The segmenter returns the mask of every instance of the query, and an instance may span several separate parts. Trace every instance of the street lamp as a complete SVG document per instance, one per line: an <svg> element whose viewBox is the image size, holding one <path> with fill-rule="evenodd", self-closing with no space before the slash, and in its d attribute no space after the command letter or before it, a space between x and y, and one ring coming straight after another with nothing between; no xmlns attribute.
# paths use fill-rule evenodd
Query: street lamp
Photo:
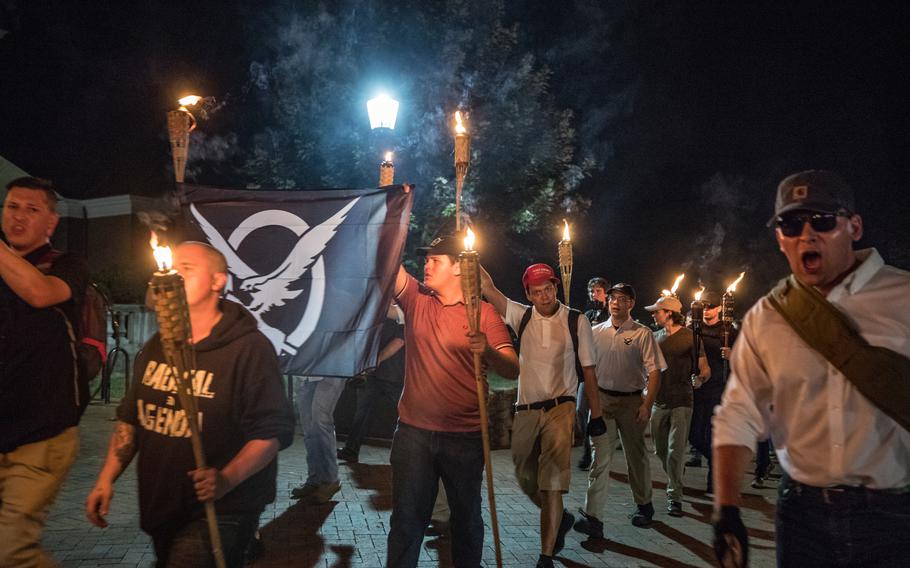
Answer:
<svg viewBox="0 0 910 568"><path fill-rule="evenodd" d="M367 106L371 128L374 130L380 128L394 129L399 106L399 102L386 94L382 94L367 101Z"/></svg>

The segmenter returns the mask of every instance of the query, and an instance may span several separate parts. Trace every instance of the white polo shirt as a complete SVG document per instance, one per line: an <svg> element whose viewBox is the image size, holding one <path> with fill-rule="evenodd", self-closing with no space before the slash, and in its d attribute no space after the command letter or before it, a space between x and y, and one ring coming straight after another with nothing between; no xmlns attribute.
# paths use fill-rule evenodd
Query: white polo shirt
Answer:
<svg viewBox="0 0 910 568"><path fill-rule="evenodd" d="M563 396L575 396L578 383L575 361L575 355L568 326L569 309L560 303L559 309L550 317L544 317L532 306L532 315L522 335L519 357L520 369L517 404L526 404ZM578 319L578 358L583 367L595 365L590 322L582 314ZM517 334L523 316L529 306L509 300L504 320Z"/></svg>
<svg viewBox="0 0 910 568"><path fill-rule="evenodd" d="M606 321L593 327L592 331L596 358L596 370L599 387L603 389L626 392L642 390L646 388L648 374L655 369L664 371L667 365L650 329L630 318L617 329L613 327L612 317Z"/></svg>

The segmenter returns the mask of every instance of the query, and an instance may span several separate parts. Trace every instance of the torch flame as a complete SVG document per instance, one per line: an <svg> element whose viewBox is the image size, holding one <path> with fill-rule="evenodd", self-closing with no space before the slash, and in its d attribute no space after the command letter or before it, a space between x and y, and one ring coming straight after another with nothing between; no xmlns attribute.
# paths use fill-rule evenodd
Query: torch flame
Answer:
<svg viewBox="0 0 910 568"><path fill-rule="evenodd" d="M566 220L564 218L564 223L563 240L566 241L570 241L570 233L568 224Z"/></svg>
<svg viewBox="0 0 910 568"><path fill-rule="evenodd" d="M202 97L194 95L190 95L182 98L178 100L178 104L182 107L191 106L197 104Z"/></svg>
<svg viewBox="0 0 910 568"><path fill-rule="evenodd" d="M734 293L739 282L743 279L745 273L743 270L739 276L726 290L726 292L730 293Z"/></svg>
<svg viewBox="0 0 910 568"><path fill-rule="evenodd" d="M152 230L149 244L153 250L153 254L158 267L159 271L166 272L170 270L173 264L172 254L170 247L162 247L158 246L158 238L155 232Z"/></svg>
<svg viewBox="0 0 910 568"><path fill-rule="evenodd" d="M463 124L462 117L460 111L456 111L455 116L456 123L455 128L456 135L461 134L466 134L467 130Z"/></svg>
<svg viewBox="0 0 910 568"><path fill-rule="evenodd" d="M475 235L471 229L467 227L466 237L465 235L464 241L465 251L472 251L475 243Z"/></svg>
<svg viewBox="0 0 910 568"><path fill-rule="evenodd" d="M385 162L389 162L390 163L392 162L393 152L389 151L385 153Z"/></svg>
<svg viewBox="0 0 910 568"><path fill-rule="evenodd" d="M705 286L702 285L698 291L694 293L694 300L696 301L700 301L702 296L702 295L706 289Z"/></svg>

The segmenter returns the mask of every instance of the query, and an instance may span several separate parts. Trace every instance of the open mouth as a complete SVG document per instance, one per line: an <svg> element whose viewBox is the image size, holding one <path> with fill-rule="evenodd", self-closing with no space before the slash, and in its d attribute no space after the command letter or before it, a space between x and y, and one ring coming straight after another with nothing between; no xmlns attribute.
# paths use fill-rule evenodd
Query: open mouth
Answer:
<svg viewBox="0 0 910 568"><path fill-rule="evenodd" d="M813 273L819 271L822 265L822 257L817 251L808 251L802 253L800 258L802 266L806 272Z"/></svg>

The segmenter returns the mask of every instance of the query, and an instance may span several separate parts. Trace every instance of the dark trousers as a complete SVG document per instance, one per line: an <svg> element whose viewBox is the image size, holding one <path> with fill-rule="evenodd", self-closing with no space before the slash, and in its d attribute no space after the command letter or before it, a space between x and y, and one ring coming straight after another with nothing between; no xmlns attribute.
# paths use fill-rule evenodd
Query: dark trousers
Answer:
<svg viewBox="0 0 910 568"><path fill-rule="evenodd" d="M712 420L714 408L721 403L720 395L707 397L698 396L697 391L694 399L692 416L689 434L689 443L703 456L707 459L708 464L707 479L709 484L711 483L712 469Z"/></svg>
<svg viewBox="0 0 910 568"><path fill-rule="evenodd" d="M898 494L854 488L840 489L825 489L807 486L793 481L784 475L779 486L776 519L777 557L778 567L819 567L852 566L886 567L910 566L910 492Z"/></svg>
<svg viewBox="0 0 910 568"><path fill-rule="evenodd" d="M770 470L771 463L770 452L772 451L771 440L769 439L765 441L758 442L756 453L755 463L756 465L754 473L755 477L765 478Z"/></svg>
<svg viewBox="0 0 910 568"><path fill-rule="evenodd" d="M397 383L379 380L370 375L363 387L357 391L357 405L351 428L344 447L358 455L362 441L367 432L367 428L374 406L379 399L387 400L396 406L400 398L403 387L402 383Z"/></svg>
<svg viewBox="0 0 910 568"><path fill-rule="evenodd" d="M157 568L203 568L215 566L207 522L204 517L173 527L169 526L151 534L157 560ZM218 515L218 523L226 566L230 568L242 568L244 561L244 551L258 528L260 513Z"/></svg>
<svg viewBox="0 0 910 568"><path fill-rule="evenodd" d="M421 552L425 529L429 524L438 489L438 480L442 478L451 512L451 540L453 565L457 568L478 568L482 557L484 531L481 513L481 485L484 463L482 442L480 432L455 433L429 431L400 423L394 435L390 458L393 476L393 506L388 543L387 567L407 568L416 566Z"/></svg>

